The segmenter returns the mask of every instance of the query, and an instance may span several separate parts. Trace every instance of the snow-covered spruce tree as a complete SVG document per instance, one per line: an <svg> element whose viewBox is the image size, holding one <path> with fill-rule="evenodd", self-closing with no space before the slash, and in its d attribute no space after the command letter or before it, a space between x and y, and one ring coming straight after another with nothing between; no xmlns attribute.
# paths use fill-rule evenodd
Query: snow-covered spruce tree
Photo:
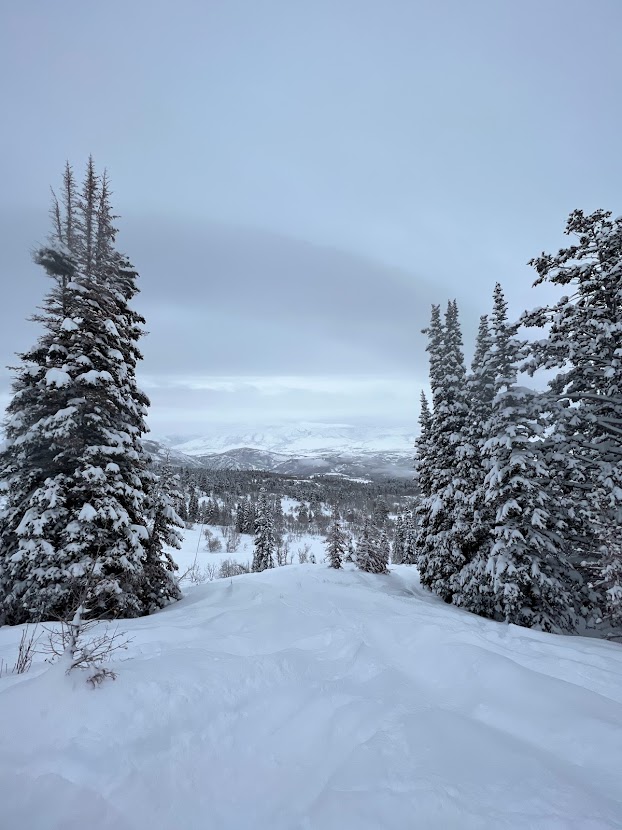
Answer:
<svg viewBox="0 0 622 830"><path fill-rule="evenodd" d="M469 453L464 449L468 411L465 388L465 370L457 303L449 301L443 326L440 320L440 312L437 306L433 307L431 324L425 331L429 339L427 349L430 355L430 379L433 408L426 453L428 458L430 495L422 499L419 514L419 527L417 541L417 562L421 576L421 582L450 603L452 596L452 578L461 570L466 560L462 549L466 525L464 513L468 492L467 471Z"/></svg>
<svg viewBox="0 0 622 830"><path fill-rule="evenodd" d="M388 566L390 561L391 547L386 529L382 529L380 535L378 546L378 553L380 561L384 566L384 572L388 571Z"/></svg>
<svg viewBox="0 0 622 830"><path fill-rule="evenodd" d="M463 448L465 456L466 497L462 505L463 517L463 541L462 548L465 558L465 565L452 579L453 594L452 601L458 605L468 605L470 610L477 613L486 611L485 604L478 608L477 601L486 587L480 571L487 560L491 545L494 520L492 509L487 501L486 460L483 454L483 447L488 437L493 400L495 395L496 349L487 315L481 315L471 369L466 379L466 396L468 411ZM501 312L502 316L500 323L504 324L505 307L501 286L497 283L494 296L502 302L498 309L495 305L495 315Z"/></svg>
<svg viewBox="0 0 622 830"><path fill-rule="evenodd" d="M273 522L265 488L261 488L258 501L255 521L254 552L252 567L252 572L260 572L274 567L274 556L276 545Z"/></svg>
<svg viewBox="0 0 622 830"><path fill-rule="evenodd" d="M468 482L469 508L468 528L466 535L473 554L488 543L490 538L491 519L485 504L485 486L484 482L486 471L482 456L482 449L486 439L495 391L495 381L496 371L492 335L487 315L481 315L475 350L470 372L466 380L466 395L468 406L465 447L469 453L466 473ZM467 560L471 558L467 552Z"/></svg>
<svg viewBox="0 0 622 830"><path fill-rule="evenodd" d="M404 549L403 564L413 565L417 564L417 551L418 529L416 523L416 518L413 512L409 511L404 515Z"/></svg>
<svg viewBox="0 0 622 830"><path fill-rule="evenodd" d="M166 547L180 549L183 541L184 521L176 511L176 506L182 499L179 476L175 474L167 458L161 469L152 474L148 489L148 504L146 513L149 536L145 546L145 560L144 564L147 590L145 598L149 611L154 611L161 607L172 599L180 599L182 594L175 576L178 567Z"/></svg>
<svg viewBox="0 0 622 830"><path fill-rule="evenodd" d="M391 562L394 564L401 564L404 562L405 542L404 518L401 514L397 516L392 548Z"/></svg>
<svg viewBox="0 0 622 830"><path fill-rule="evenodd" d="M335 506L333 512L326 542L327 556L329 563L329 567L340 569L347 553L347 542L345 534L342 528L338 511Z"/></svg>
<svg viewBox="0 0 622 830"><path fill-rule="evenodd" d="M52 212L53 230L48 244L34 254L53 284L36 319L45 329L34 348L21 356L6 417L6 444L0 459L0 473L7 500L0 519L0 594L5 622L15 623L73 614L72 599L89 582L89 611L94 617L135 616L148 612L151 591L145 571L149 470L141 442L148 399L136 386L135 369L141 356L137 346L144 320L128 305L137 291L135 270L114 247L115 233L106 177L99 178L90 159L83 186L78 193L70 167L65 170L61 202L55 199ZM175 598L175 589L160 602Z"/></svg>
<svg viewBox="0 0 622 830"><path fill-rule="evenodd" d="M417 556L417 563L423 570L427 570L427 562L432 546L436 514L442 505L436 495L438 484L438 456L440 448L437 442L437 427L433 414L430 410L426 396L422 392L420 418L420 435L417 441L417 456L415 460L415 476L421 490L421 498L416 508L417 520L417 528L416 549L421 549L422 554ZM440 388L443 378L443 365L444 337L440 306L433 304L431 310L430 325L421 332L427 336L428 340L426 348L429 358L429 375L433 400L440 398Z"/></svg>
<svg viewBox="0 0 622 830"><path fill-rule="evenodd" d="M383 542L382 538L377 529L372 526L369 520L366 520L360 537L357 544L356 557L357 567L363 571L376 574L388 572L389 548L387 540Z"/></svg>
<svg viewBox="0 0 622 830"><path fill-rule="evenodd" d="M493 512L493 537L490 549L482 548L468 565L462 581L461 605L490 618L548 631L571 631L576 625L574 594L581 581L569 562L568 551L563 542L566 520L563 502L550 470L547 444L542 439L544 432L542 401L539 393L516 385L517 373L523 344L516 337L516 327L507 323L507 308L501 287L496 285L493 314L495 378L496 393L489 422L489 437L483 449L488 471L486 476L487 502Z"/></svg>
<svg viewBox="0 0 622 830"><path fill-rule="evenodd" d="M433 418L425 392L422 391L420 397L420 411L419 420L420 432L415 444L416 449L415 466L415 480L419 488L422 498L429 498L432 494L434 448L431 441L433 426Z"/></svg>
<svg viewBox="0 0 622 830"><path fill-rule="evenodd" d="M555 303L523 314L523 325L547 328L547 337L532 344L528 370L558 370L549 384L548 407L555 411L556 422L553 436L561 459L566 468L562 478L573 513L572 545L582 558L592 562L592 570L600 564L602 575L600 582L611 619L619 618L622 611L622 562L619 541L622 531L622 217L613 220L609 211L600 210L589 215L577 209L569 216L564 233L575 237L575 243L553 255L544 253L529 262L539 274L535 286L547 282L567 289L568 293Z"/></svg>
<svg viewBox="0 0 622 830"><path fill-rule="evenodd" d="M489 435L500 353L496 337L505 342L507 318L506 306L501 286L498 282L492 296L495 339L487 315L481 315L471 371L466 380L466 394L469 412L466 428L465 448L471 454L468 471L468 504L464 535L465 565L453 578L453 601L456 605L468 607L470 611L488 616L490 600L487 596L489 589L486 569L493 540L494 514L488 498L488 487L486 481L488 462L483 450Z"/></svg>
<svg viewBox="0 0 622 830"><path fill-rule="evenodd" d="M246 517L247 503L246 499L243 499L238 502L236 509L235 524L236 531L239 533L244 533L246 528Z"/></svg>
<svg viewBox="0 0 622 830"><path fill-rule="evenodd" d="M197 491L196 487L192 486L191 490L187 509L188 521L195 523L199 520L199 503Z"/></svg>

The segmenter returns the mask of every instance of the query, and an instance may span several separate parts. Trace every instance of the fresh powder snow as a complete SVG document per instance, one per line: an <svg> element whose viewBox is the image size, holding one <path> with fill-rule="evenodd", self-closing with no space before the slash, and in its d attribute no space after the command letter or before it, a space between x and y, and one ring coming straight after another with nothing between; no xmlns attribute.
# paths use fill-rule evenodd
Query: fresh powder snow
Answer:
<svg viewBox="0 0 622 830"><path fill-rule="evenodd" d="M152 616L118 623L132 641L111 666L119 676L92 690L77 672L65 677L62 665L48 666L39 656L29 673L0 678L0 802L3 827L33 830L328 830L532 828L556 830L599 830L622 827L622 650L619 645L585 638L556 636L488 621L451 607L421 588L415 568L393 566L389 575L364 574L348 565L340 572L318 564L288 566L187 588L185 598ZM0 658L12 665L23 627L0 628ZM185 565L195 556L203 564L210 556L193 530L179 554ZM241 561L250 557L250 549L233 555Z"/></svg>

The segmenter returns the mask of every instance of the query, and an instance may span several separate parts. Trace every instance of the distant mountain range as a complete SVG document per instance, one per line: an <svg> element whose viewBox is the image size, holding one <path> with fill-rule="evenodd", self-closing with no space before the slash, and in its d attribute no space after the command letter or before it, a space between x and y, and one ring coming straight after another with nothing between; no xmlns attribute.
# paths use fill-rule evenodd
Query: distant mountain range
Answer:
<svg viewBox="0 0 622 830"><path fill-rule="evenodd" d="M252 429L241 427L225 431L214 431L199 437L164 436L156 441L146 441L147 449L160 459L168 452L175 463L210 469L263 470L292 475L335 474L351 477L373 478L390 476L397 477L410 477L412 473L415 435L403 429L356 426L345 424L302 423L294 425L282 425L271 428Z"/></svg>

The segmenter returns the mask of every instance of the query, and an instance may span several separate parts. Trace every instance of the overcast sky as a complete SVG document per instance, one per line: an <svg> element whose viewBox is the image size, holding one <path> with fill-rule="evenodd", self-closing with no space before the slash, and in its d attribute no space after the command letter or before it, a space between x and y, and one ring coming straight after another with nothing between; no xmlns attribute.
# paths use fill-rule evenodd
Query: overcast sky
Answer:
<svg viewBox="0 0 622 830"><path fill-rule="evenodd" d="M529 257L562 245L565 220L572 208L621 210L621 0L200 0L110 0L98 4L72 0L0 3L0 272L5 288L0 335L0 364L8 363L38 335L35 325L24 322L45 292L46 280L28 258L33 245L46 237L50 185L57 185L66 159L81 173L89 153L110 172L121 232L118 241L142 273L137 307L149 320L140 380L153 401L150 422L155 433L199 433L208 423L308 420L416 424L419 391L426 378L425 340L419 333L432 303L458 297L469 351L477 316L487 310L494 281L503 282L514 313L547 300L543 289L533 289ZM0 394L7 400L9 371L0 374Z"/></svg>

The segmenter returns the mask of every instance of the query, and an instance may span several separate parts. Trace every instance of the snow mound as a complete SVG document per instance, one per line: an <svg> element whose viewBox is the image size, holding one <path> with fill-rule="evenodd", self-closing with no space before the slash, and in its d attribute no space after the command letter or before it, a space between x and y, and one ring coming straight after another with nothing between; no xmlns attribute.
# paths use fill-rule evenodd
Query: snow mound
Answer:
<svg viewBox="0 0 622 830"><path fill-rule="evenodd" d="M0 798L3 827L33 830L264 830L366 830L520 828L591 830L622 827L622 740L622 647L576 637L558 637L488 622L441 603L419 587L415 571L402 566L381 577L311 565L287 567L198 586L182 601L152 617L121 623L132 639L126 659L117 663L118 679L93 690L40 663L26 676L0 678ZM20 629L0 628L0 658L13 662Z"/></svg>

